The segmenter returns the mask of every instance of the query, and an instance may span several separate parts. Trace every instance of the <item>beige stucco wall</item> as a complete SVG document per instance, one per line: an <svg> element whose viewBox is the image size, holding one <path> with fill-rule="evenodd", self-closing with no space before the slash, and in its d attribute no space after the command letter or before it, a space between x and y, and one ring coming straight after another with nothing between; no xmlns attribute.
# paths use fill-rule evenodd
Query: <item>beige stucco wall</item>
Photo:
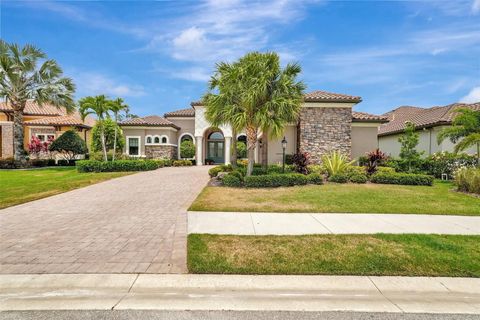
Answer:
<svg viewBox="0 0 480 320"><path fill-rule="evenodd" d="M367 153L378 148L378 141L377 137L378 131L378 126L375 124L353 123L351 136L352 142L352 151L351 153L352 159L357 159L361 156L363 156Z"/></svg>
<svg viewBox="0 0 480 320"><path fill-rule="evenodd" d="M282 159L283 153L282 144L283 134L280 138L276 139L269 139L268 146L268 159L269 163L274 164L281 164L283 160ZM297 137L296 126L292 125L287 127L284 133L285 139L286 137L287 143L286 154L295 154L296 152ZM261 161L261 147L259 153L259 161Z"/></svg>
<svg viewBox="0 0 480 320"><path fill-rule="evenodd" d="M132 128L125 126L122 128L124 137L127 139L129 137L140 137L140 155L145 157L145 137L148 135L156 136L154 135L162 136L164 135L168 137L168 145L177 145L177 132L171 128L160 128L146 127L142 128L138 127ZM128 141L126 141L124 152L127 153L128 149L127 150Z"/></svg>
<svg viewBox="0 0 480 320"><path fill-rule="evenodd" d="M445 140L440 144L437 143L437 137L439 133L445 126L436 127L418 130L419 136L419 143L417 147L417 151L424 152L424 156L427 156L437 152L447 151L452 153L454 150L454 144L448 139ZM384 152L394 157L398 157L400 153L400 149L401 145L398 141L399 137L403 134L398 134L387 136L382 136L378 138L379 142L379 148ZM465 152L469 154L475 154L476 152L475 148L473 147L466 150Z"/></svg>
<svg viewBox="0 0 480 320"><path fill-rule="evenodd" d="M195 137L195 119L196 118L192 117L188 119L186 118L181 118L181 119L173 117L172 118L168 118L168 120L172 122L179 127L180 127L180 129L177 133L177 142L178 144L178 140L184 133L188 133L192 135L192 137Z"/></svg>

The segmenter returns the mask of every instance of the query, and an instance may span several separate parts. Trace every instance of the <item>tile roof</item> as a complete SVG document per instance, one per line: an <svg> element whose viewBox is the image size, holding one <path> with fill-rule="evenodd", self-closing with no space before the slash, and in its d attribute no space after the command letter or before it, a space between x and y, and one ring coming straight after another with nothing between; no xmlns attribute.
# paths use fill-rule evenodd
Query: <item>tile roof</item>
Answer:
<svg viewBox="0 0 480 320"><path fill-rule="evenodd" d="M456 114L455 110L459 108L470 108L476 110L480 110L480 103L467 104L461 103L456 103L445 106L437 106L429 108L424 108L409 106L401 106L383 115L388 117L389 122L379 127L379 136L389 135L399 133L404 131L406 122L410 122L414 123L417 129L447 124L451 124Z"/></svg>
<svg viewBox="0 0 480 320"><path fill-rule="evenodd" d="M122 126L139 126L160 127L170 127L178 129L180 129L180 128L170 121L162 117L154 115L150 116L148 116L141 118L134 118L123 121L119 123Z"/></svg>
<svg viewBox="0 0 480 320"><path fill-rule="evenodd" d="M304 101L307 102L353 102L357 103L362 101L361 97L348 95L317 90L306 94L304 96Z"/></svg>
<svg viewBox="0 0 480 320"><path fill-rule="evenodd" d="M360 112L352 111L352 121L355 122L378 122L383 123L388 122L388 117L383 115L376 115L363 112Z"/></svg>
<svg viewBox="0 0 480 320"><path fill-rule="evenodd" d="M62 116L48 117L37 119L26 121L25 122L26 125L31 125L29 126L35 125L44 126L42 125L49 126L76 126L89 128L93 127L85 123L79 118L73 117L75 116L65 115L67 116Z"/></svg>
<svg viewBox="0 0 480 320"><path fill-rule="evenodd" d="M170 112L165 113L164 116L165 117L194 117L195 115L195 109L191 108L186 108L188 109L182 109Z"/></svg>
<svg viewBox="0 0 480 320"><path fill-rule="evenodd" d="M65 115L66 113L64 109L60 108L47 104L40 106L36 103L31 100L28 100L25 107L24 112L25 115L39 115L56 116ZM0 102L0 112L14 112L11 106L5 102Z"/></svg>

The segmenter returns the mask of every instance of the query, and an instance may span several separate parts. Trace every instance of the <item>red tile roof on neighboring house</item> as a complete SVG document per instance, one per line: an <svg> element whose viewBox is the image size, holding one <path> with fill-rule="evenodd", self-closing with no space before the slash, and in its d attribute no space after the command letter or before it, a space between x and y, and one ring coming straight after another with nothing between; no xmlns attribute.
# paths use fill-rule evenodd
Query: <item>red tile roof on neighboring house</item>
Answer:
<svg viewBox="0 0 480 320"><path fill-rule="evenodd" d="M194 117L195 115L195 109L191 108L186 108L188 109L182 109L170 112L165 113L164 116L165 117Z"/></svg>
<svg viewBox="0 0 480 320"><path fill-rule="evenodd" d="M26 121L25 120L25 125L32 126L74 126L78 127L91 128L92 126L86 124L79 118L77 118L73 116L67 116L69 115L65 116L62 116L48 117L37 119Z"/></svg>
<svg viewBox="0 0 480 320"><path fill-rule="evenodd" d="M376 115L363 112L359 112L353 111L352 114L352 121L355 122L376 122L383 123L388 122L388 117L383 115Z"/></svg>
<svg viewBox="0 0 480 320"><path fill-rule="evenodd" d="M399 133L404 131L406 122L410 122L414 123L417 129L432 127L442 125L450 125L456 114L455 110L459 108L468 108L476 110L480 110L480 102L478 103L468 104L460 103L456 103L445 106L439 106L428 108L424 108L409 106L402 106L384 114L384 116L388 117L389 122L379 127L379 136L385 136Z"/></svg>
<svg viewBox="0 0 480 320"><path fill-rule="evenodd" d="M55 107L55 106L47 104L40 106L36 103L31 100L28 100L25 107L24 111L24 115L28 115L39 116L43 115L50 116L56 116L65 115L66 113L64 109ZM0 102L0 112L14 112L11 106L5 102Z"/></svg>
<svg viewBox="0 0 480 320"><path fill-rule="evenodd" d="M123 121L119 123L122 126L139 126L160 127L171 127L176 129L180 129L180 128L170 121L162 117L154 115L150 116L148 116L141 118L134 118Z"/></svg>

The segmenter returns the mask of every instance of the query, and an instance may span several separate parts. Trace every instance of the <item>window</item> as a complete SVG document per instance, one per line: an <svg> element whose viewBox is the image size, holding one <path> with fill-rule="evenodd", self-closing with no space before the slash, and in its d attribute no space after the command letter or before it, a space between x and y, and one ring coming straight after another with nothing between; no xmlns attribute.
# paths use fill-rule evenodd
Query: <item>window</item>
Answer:
<svg viewBox="0 0 480 320"><path fill-rule="evenodd" d="M146 141L147 144L151 144L152 142L152 137L151 136L147 136Z"/></svg>
<svg viewBox="0 0 480 320"><path fill-rule="evenodd" d="M167 137L162 137L162 144L166 144L168 141Z"/></svg>
<svg viewBox="0 0 480 320"><path fill-rule="evenodd" d="M214 132L210 134L208 138L210 140L223 140L224 138L223 134L220 132Z"/></svg>
<svg viewBox="0 0 480 320"><path fill-rule="evenodd" d="M128 154L131 155L138 156L139 154L139 138L128 138Z"/></svg>
<svg viewBox="0 0 480 320"><path fill-rule="evenodd" d="M36 134L36 136L40 141L44 142L51 141L55 139L55 135L53 134Z"/></svg>
<svg viewBox="0 0 480 320"><path fill-rule="evenodd" d="M154 139L154 143L156 144L160 143L160 139L157 135Z"/></svg>
<svg viewBox="0 0 480 320"><path fill-rule="evenodd" d="M184 134L181 138L180 143L184 141L190 141L194 142L192 136L191 136L188 134Z"/></svg>

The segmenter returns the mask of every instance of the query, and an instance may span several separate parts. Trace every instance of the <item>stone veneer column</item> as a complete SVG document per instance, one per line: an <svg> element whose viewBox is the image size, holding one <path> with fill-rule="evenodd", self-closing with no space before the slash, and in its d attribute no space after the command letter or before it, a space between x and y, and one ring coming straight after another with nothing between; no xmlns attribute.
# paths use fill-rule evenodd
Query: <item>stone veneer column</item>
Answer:
<svg viewBox="0 0 480 320"><path fill-rule="evenodd" d="M2 143L1 150L0 158L4 158L13 157L13 122L9 122L5 121L6 122L0 122L0 128L2 136L1 143Z"/></svg>
<svg viewBox="0 0 480 320"><path fill-rule="evenodd" d="M230 137L225 137L225 150L224 148L225 156L225 163L226 165L231 164L231 144L232 138Z"/></svg>
<svg viewBox="0 0 480 320"><path fill-rule="evenodd" d="M323 155L335 150L347 155L351 157L351 133L352 111L351 107L337 107L321 106L309 107L305 105L301 109L300 119L299 142L300 151L309 153L311 162L316 164L320 163Z"/></svg>
<svg viewBox="0 0 480 320"><path fill-rule="evenodd" d="M196 165L198 166L203 165L203 137L201 136L197 136L196 139Z"/></svg>

